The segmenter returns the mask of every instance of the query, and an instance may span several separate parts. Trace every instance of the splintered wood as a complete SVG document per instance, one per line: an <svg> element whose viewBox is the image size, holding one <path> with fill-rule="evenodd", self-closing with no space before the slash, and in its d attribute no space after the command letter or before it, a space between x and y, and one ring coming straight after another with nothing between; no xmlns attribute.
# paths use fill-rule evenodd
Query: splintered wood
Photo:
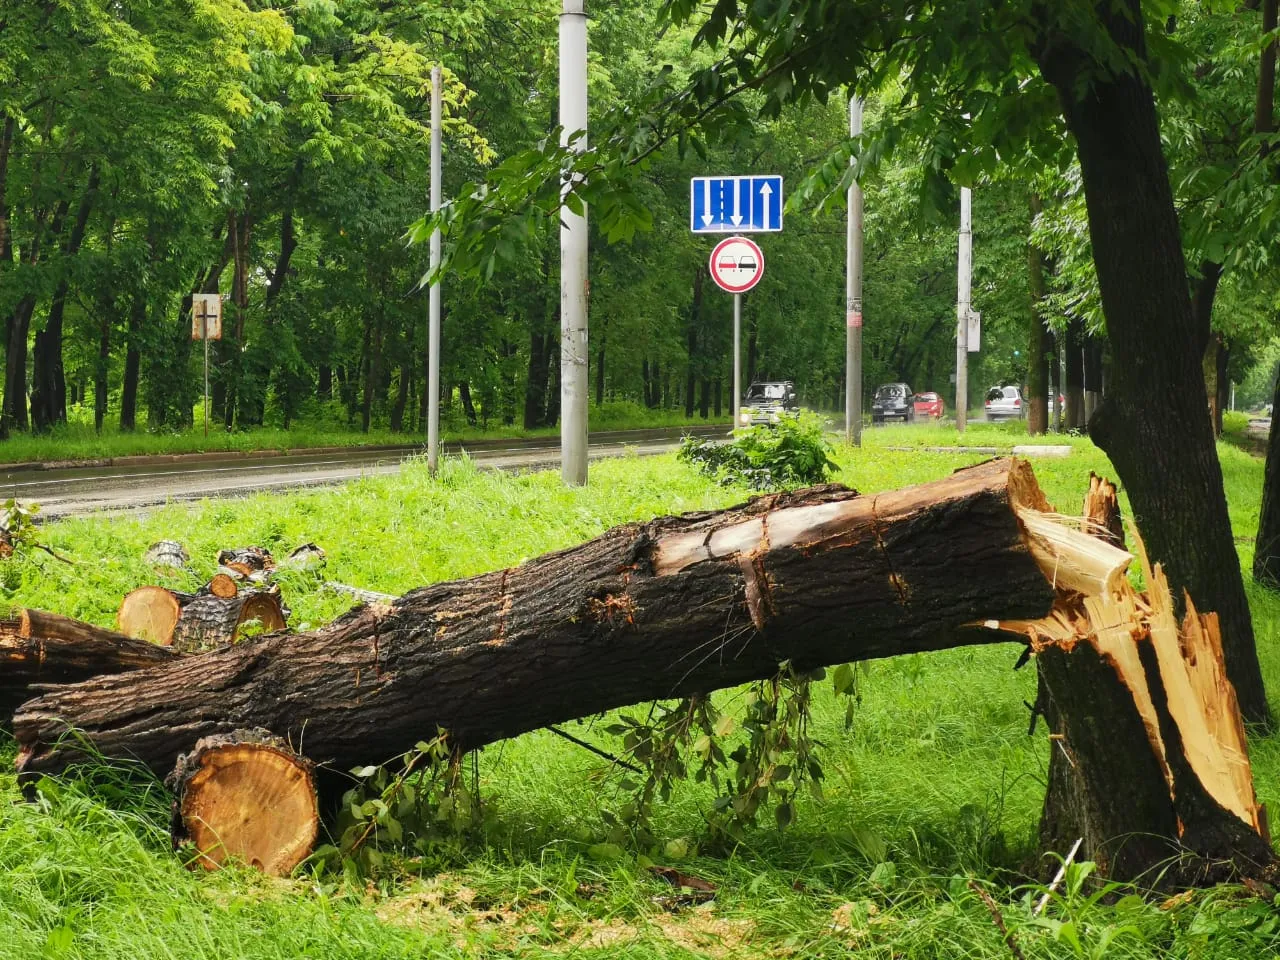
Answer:
<svg viewBox="0 0 1280 960"><path fill-rule="evenodd" d="M1269 842L1266 815L1255 794L1244 726L1234 689L1226 676L1218 615L1198 613L1190 597L1185 598L1186 614L1179 623L1168 581L1160 565L1151 565L1139 541L1138 552L1148 589L1140 593L1124 575L1134 557L1119 548L1124 539L1114 485L1092 474L1082 523L1095 546L1091 547L1061 533L1068 528L1024 509L1018 513L1027 531L1029 545L1060 596L1049 616L1033 620L986 621L987 628L1025 636L1036 653L1054 647L1067 651L1088 642L1113 669L1131 695L1173 799L1179 789L1161 723L1163 710L1176 726L1179 753L1210 797ZM1146 644L1153 651L1157 676L1152 676L1142 652Z"/></svg>

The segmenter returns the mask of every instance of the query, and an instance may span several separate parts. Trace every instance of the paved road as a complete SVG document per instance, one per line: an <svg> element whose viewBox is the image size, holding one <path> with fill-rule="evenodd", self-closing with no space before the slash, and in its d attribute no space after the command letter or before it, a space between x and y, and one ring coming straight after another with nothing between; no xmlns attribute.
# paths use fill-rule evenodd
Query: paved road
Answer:
<svg viewBox="0 0 1280 960"><path fill-rule="evenodd" d="M0 471L1 496L39 503L43 519L52 519L102 511L126 511L170 502L242 496L259 491L330 485L357 478L397 472L405 460L423 454L421 449L362 451L358 449L317 455L298 454L247 460L242 456L142 466L72 467L38 471ZM484 469L517 470L556 464L559 459L559 439L553 437L527 440L484 441L464 445L470 457ZM647 455L670 451L679 445L682 429L660 429L591 434L590 458L619 456L630 450ZM702 436L725 436L729 425L689 428L687 432ZM463 445L446 444L445 453L458 453Z"/></svg>

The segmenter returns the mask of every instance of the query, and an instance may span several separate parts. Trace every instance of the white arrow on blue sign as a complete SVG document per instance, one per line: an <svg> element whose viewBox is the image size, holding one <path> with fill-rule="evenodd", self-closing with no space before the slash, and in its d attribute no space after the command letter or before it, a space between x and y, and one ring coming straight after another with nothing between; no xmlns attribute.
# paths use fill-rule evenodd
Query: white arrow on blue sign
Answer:
<svg viewBox="0 0 1280 960"><path fill-rule="evenodd" d="M691 228L694 233L733 233L778 232L782 231L783 178L775 175L757 176L703 177L691 179Z"/></svg>

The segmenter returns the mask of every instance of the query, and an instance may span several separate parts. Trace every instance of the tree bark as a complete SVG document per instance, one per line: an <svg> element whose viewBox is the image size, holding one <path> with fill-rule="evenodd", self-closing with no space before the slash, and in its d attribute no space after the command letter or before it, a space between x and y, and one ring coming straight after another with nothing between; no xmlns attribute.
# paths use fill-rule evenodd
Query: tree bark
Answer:
<svg viewBox="0 0 1280 960"><path fill-rule="evenodd" d="M463 750L548 725L646 699L678 697L771 676L785 659L801 668L993 641L1003 636L971 626L984 620L1044 616L1055 599L1045 570L1064 569L1061 550L1028 526L1044 503L1029 467L1016 461L993 461L921 487L865 498L838 487L760 498L741 508L622 526L586 544L480 577L418 589L391 603L358 608L325 629L300 635L273 634L121 678L102 678L59 690L25 705L14 720L24 776L63 770L85 742L107 757L135 756L163 775L196 739L255 725L305 746L310 759L342 768L390 759L439 727ZM1106 584L1121 577L1129 555L1113 550L1099 579ZM1037 521L1071 542L1091 539L1047 519ZM60 741L68 726L80 729L86 740Z"/></svg>
<svg viewBox="0 0 1280 960"><path fill-rule="evenodd" d="M1186 590L1221 617L1227 667L1248 721L1270 720L1243 583L1228 516L1222 476L1210 423L1204 412L1203 336L1192 310L1185 263L1152 90L1137 71L1101 74L1091 54L1065 33L1042 36L1036 55L1043 76L1058 91L1067 125L1075 137L1087 202L1092 247L1115 363L1113 389L1090 425L1094 440L1108 453L1124 484L1151 556L1167 566L1176 599ZM1119 49L1145 62L1144 18L1139 0L1125 0L1112 6L1098 5L1095 15Z"/></svg>

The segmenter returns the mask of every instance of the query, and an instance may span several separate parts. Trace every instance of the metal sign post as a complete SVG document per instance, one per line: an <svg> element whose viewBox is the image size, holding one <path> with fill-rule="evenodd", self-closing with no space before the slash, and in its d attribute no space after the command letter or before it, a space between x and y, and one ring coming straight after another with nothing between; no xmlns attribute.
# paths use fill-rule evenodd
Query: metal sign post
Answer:
<svg viewBox="0 0 1280 960"><path fill-rule="evenodd" d="M715 283L726 291L734 294L733 350L733 387L732 410L733 423L735 430L739 425L741 401L741 296L759 283L764 274L765 260L761 248L753 241L744 237L733 237L721 241L713 250L710 261L710 273Z"/></svg>
<svg viewBox="0 0 1280 960"><path fill-rule="evenodd" d="M204 340L204 435L208 436L210 398L209 377L209 341L213 339L221 339L222 302L219 294L195 294L192 298L192 339Z"/></svg>

